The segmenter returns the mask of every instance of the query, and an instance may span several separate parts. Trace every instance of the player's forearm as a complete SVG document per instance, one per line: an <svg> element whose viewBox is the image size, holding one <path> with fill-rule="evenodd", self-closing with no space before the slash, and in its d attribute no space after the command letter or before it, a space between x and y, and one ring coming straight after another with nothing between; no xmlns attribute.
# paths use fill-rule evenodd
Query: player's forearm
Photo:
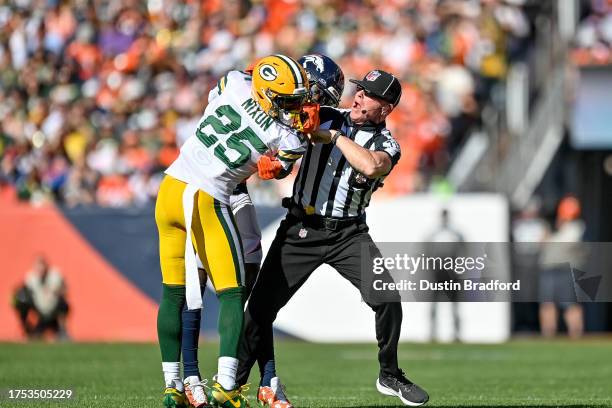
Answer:
<svg viewBox="0 0 612 408"><path fill-rule="evenodd" d="M339 136L336 142L336 145L341 151L346 159L353 168L368 178L375 178L386 174L390 171L391 163L385 153L371 151L371 150L364 148L345 136Z"/></svg>

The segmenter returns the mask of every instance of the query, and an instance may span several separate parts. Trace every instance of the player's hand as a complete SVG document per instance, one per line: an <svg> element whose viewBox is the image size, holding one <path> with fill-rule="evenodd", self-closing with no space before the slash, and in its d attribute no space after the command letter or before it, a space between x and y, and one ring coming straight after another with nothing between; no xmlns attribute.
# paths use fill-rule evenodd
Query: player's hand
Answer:
<svg viewBox="0 0 612 408"><path fill-rule="evenodd" d="M257 163L258 170L258 174L261 179L266 180L275 179L279 175L282 170L282 166L279 160L275 158L264 155L263 154Z"/></svg>
<svg viewBox="0 0 612 408"><path fill-rule="evenodd" d="M335 131L331 130L317 130L315 131L307 134L307 136L309 140L312 144L318 143L322 143L326 144L331 142L331 139Z"/></svg>
<svg viewBox="0 0 612 408"><path fill-rule="evenodd" d="M299 119L298 130L304 133L309 133L317 130L320 124L320 119L319 115L320 105L315 103L307 103L302 107L302 111L299 115Z"/></svg>

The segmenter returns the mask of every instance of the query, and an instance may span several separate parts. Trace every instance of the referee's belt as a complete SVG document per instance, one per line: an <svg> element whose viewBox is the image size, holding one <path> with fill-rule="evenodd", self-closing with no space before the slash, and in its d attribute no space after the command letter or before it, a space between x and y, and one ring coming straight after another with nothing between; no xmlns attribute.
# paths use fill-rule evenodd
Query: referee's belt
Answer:
<svg viewBox="0 0 612 408"><path fill-rule="evenodd" d="M360 224L365 222L365 215L354 217L347 217L341 218L327 217L316 214L307 214L305 210L300 206L287 197L283 199L282 206L288 209L289 214L302 221L307 226L317 229L323 229L335 231L345 228L352 225Z"/></svg>

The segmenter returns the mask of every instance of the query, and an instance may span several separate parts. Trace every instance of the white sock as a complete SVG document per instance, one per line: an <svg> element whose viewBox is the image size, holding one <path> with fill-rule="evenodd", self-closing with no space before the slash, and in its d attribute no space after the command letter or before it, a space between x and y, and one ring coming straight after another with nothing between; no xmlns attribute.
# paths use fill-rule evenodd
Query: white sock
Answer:
<svg viewBox="0 0 612 408"><path fill-rule="evenodd" d="M226 390L231 390L235 388L236 384L236 375L239 361L235 358L231 357L219 357L218 362L218 369L217 382Z"/></svg>
<svg viewBox="0 0 612 408"><path fill-rule="evenodd" d="M199 377L197 376L190 376L186 378L185 378L184 382L191 385L200 383L201 381Z"/></svg>
<svg viewBox="0 0 612 408"><path fill-rule="evenodd" d="M183 384L180 377L180 362L162 362L162 368L164 375L164 379L167 386L174 386L177 390L182 391L184 390Z"/></svg>

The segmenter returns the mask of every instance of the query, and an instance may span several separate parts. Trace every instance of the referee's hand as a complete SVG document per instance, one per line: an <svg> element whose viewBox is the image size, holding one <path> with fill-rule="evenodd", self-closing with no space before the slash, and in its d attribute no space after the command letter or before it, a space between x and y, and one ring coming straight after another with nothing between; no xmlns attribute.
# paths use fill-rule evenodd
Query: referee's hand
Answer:
<svg viewBox="0 0 612 408"><path fill-rule="evenodd" d="M334 130L322 130L320 129L313 132L307 134L307 136L309 140L312 144L318 143L322 143L326 144L331 142L332 137L336 131Z"/></svg>

